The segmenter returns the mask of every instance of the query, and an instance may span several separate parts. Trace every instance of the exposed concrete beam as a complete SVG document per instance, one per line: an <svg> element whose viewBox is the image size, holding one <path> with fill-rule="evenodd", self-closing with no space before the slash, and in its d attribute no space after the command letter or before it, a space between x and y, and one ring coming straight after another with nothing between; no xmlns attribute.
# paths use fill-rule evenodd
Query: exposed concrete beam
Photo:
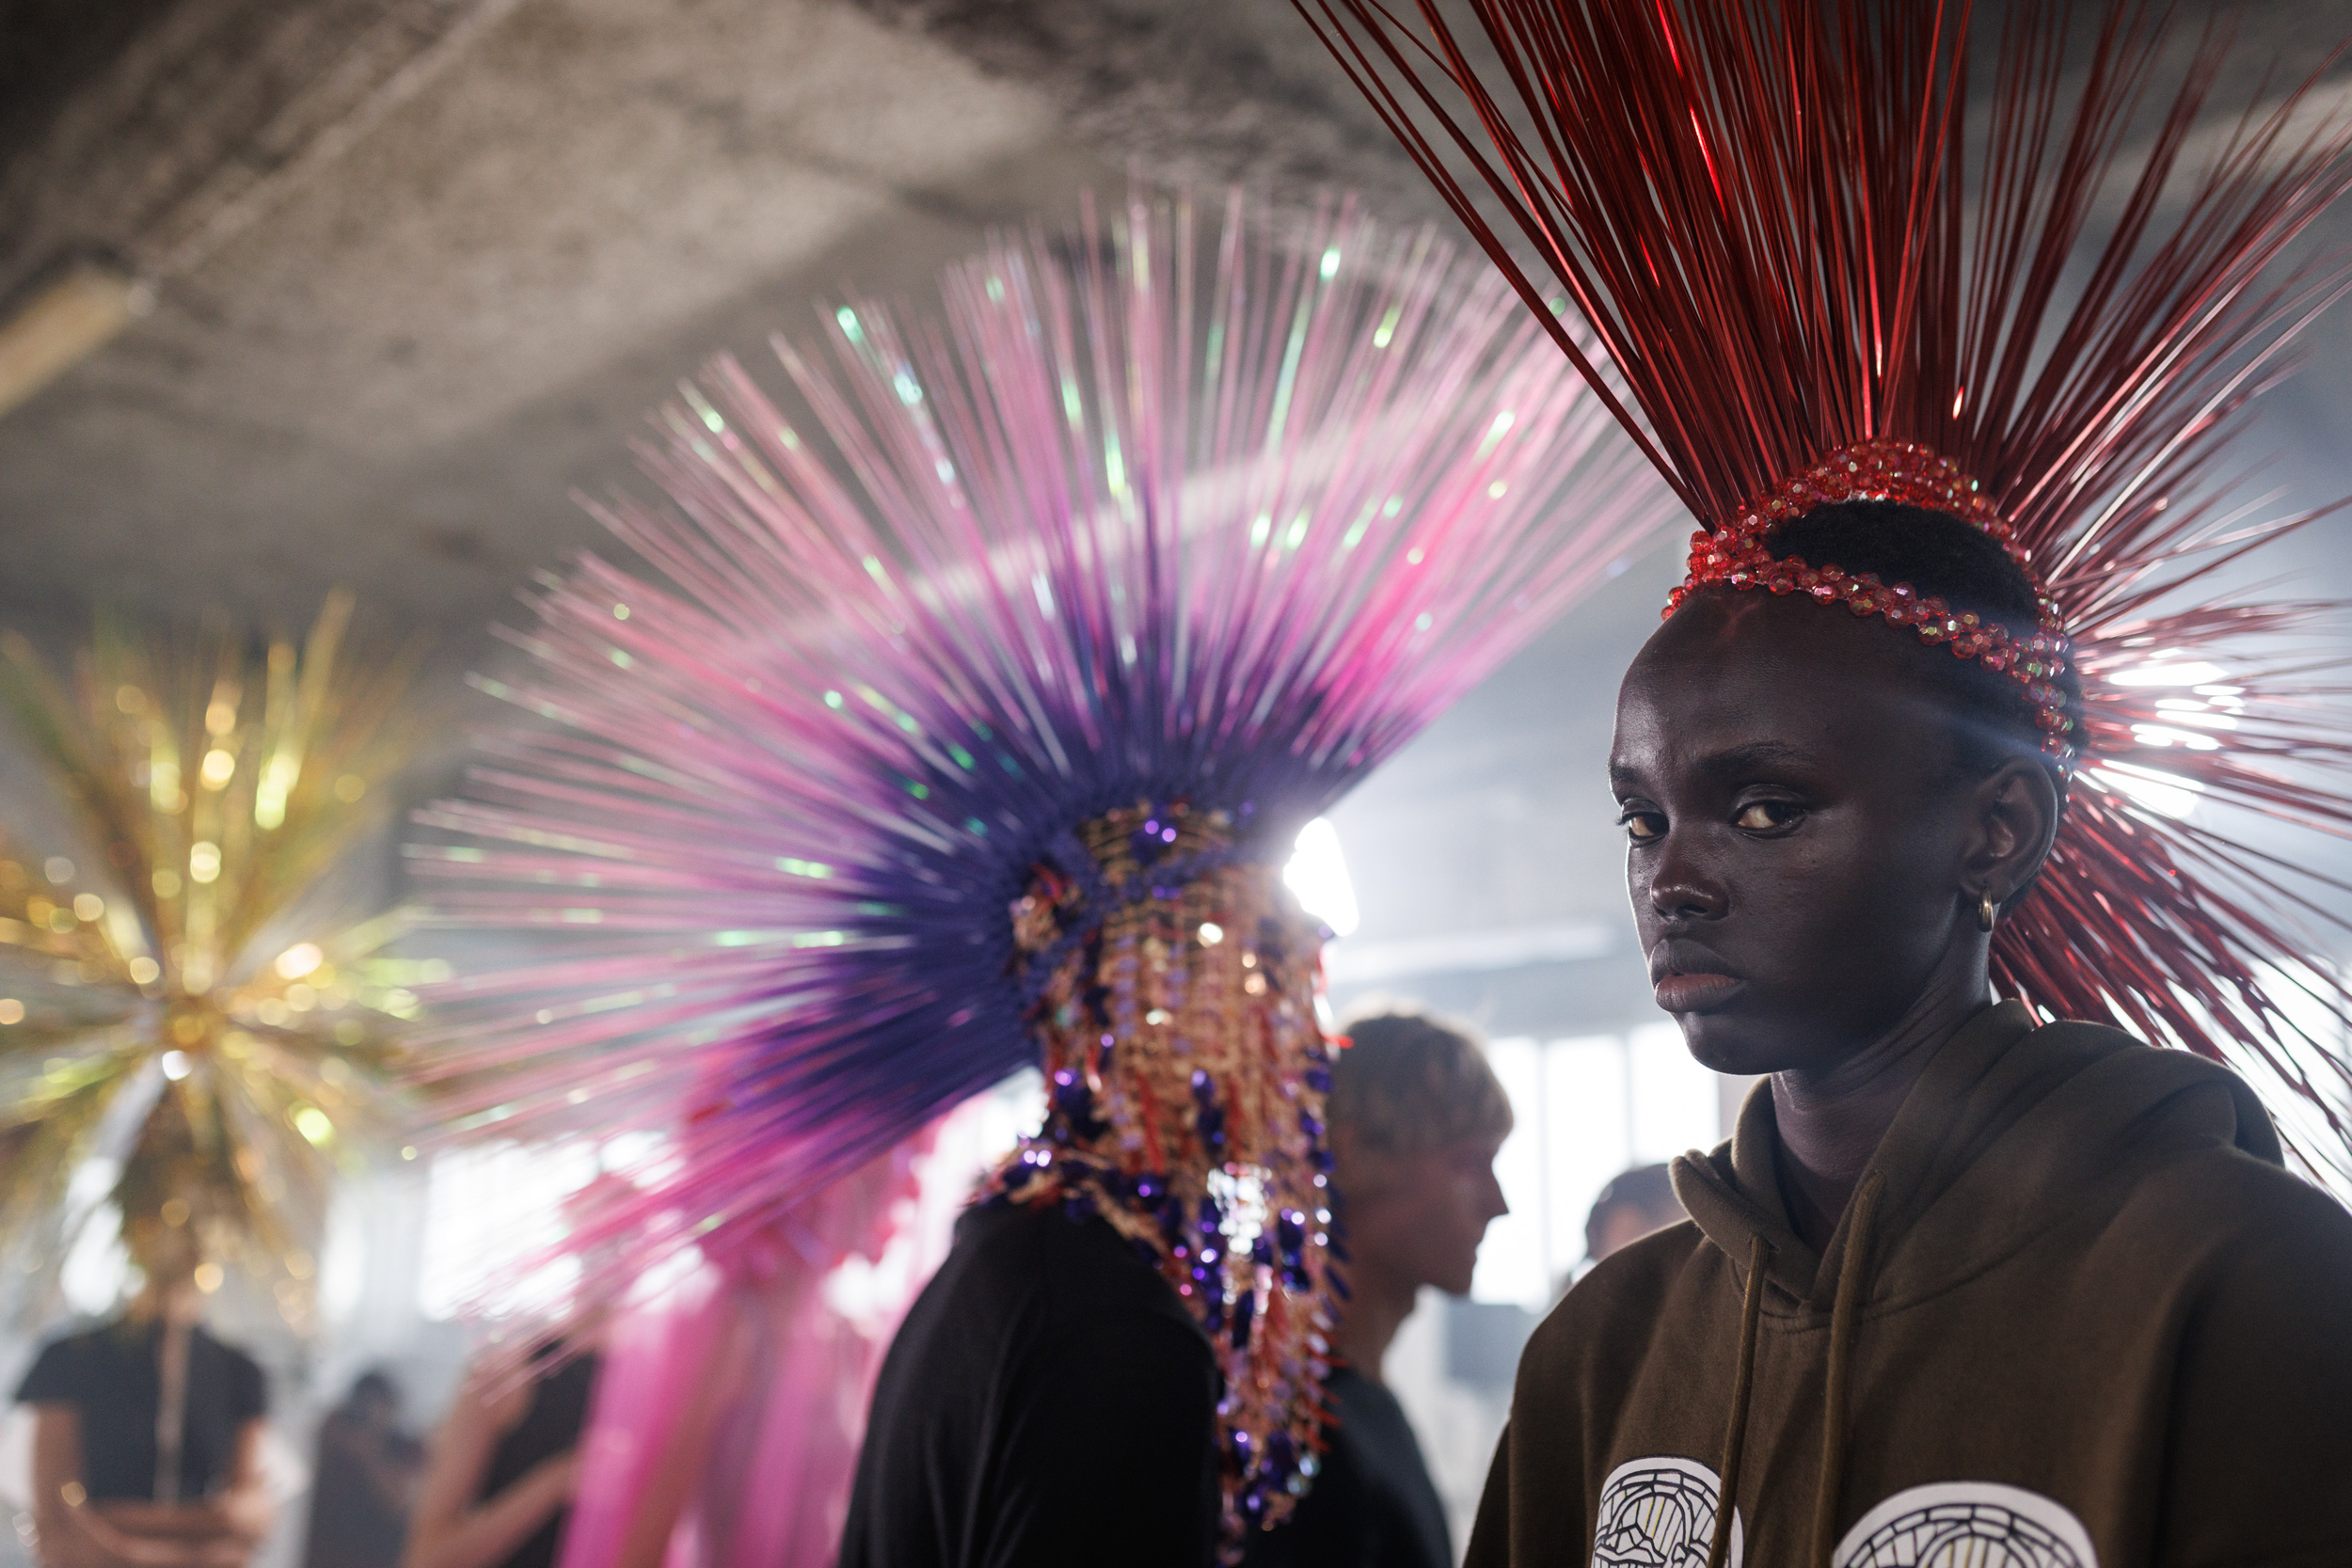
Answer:
<svg viewBox="0 0 2352 1568"><path fill-rule="evenodd" d="M878 19L940 39L991 72L1034 84L1057 101L1075 136L1135 161L1155 178L1209 186L1239 182L1293 196L1322 185L1355 189L1390 223L1442 218L1444 208L1286 0L851 0Z"/></svg>
<svg viewBox="0 0 2352 1568"><path fill-rule="evenodd" d="M302 179L332 161L513 8L514 0L179 0L136 32L123 49L41 114L21 118L0 164L0 298L11 297L74 258L99 256L150 279L169 279L199 264Z"/></svg>

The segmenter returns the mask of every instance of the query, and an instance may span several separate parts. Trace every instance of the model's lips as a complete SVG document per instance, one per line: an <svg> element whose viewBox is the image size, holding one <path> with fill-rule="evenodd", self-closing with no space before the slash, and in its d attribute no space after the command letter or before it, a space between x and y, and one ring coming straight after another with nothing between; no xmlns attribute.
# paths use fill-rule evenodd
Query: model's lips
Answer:
<svg viewBox="0 0 2352 1568"><path fill-rule="evenodd" d="M1665 939L1655 944L1648 958L1656 1000L1662 1010L1677 1014L1711 1011L1727 1004L1741 989L1744 982L1725 972L1729 967L1701 945L1684 939Z"/></svg>
<svg viewBox="0 0 2352 1568"><path fill-rule="evenodd" d="M1729 1003L1743 987L1743 982L1727 975L1709 974L1669 974L1654 984L1654 994L1660 1008L1674 1014L1703 1013L1718 1009Z"/></svg>

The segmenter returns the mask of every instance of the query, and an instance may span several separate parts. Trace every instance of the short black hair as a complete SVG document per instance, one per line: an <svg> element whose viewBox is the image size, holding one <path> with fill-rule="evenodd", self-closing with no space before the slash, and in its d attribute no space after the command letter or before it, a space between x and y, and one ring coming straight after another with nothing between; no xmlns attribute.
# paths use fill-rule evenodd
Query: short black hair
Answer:
<svg viewBox="0 0 2352 1568"><path fill-rule="evenodd" d="M372 1401L396 1406L402 1402L399 1387L388 1371L380 1368L365 1370L355 1380L346 1396L346 1404L356 1407Z"/></svg>
<svg viewBox="0 0 2352 1568"><path fill-rule="evenodd" d="M1886 584L1908 583L1923 597L1939 596L1956 612L1970 611L2023 639L2040 630L2040 607L2035 584L2001 544L1975 525L1947 513L1894 501L1852 500L1829 503L1779 526L1765 538L1766 547L1776 560L1793 556L1818 570L1834 564L1851 576L1871 572ZM2020 752L2040 755L2043 737L2036 707L2018 680L1905 634L1904 641L1918 652L1917 666L1952 703L1963 767L1980 775ZM2080 685L2070 669L2058 681L2070 715L2080 718ZM2063 772L2052 766L2063 795Z"/></svg>
<svg viewBox="0 0 2352 1568"><path fill-rule="evenodd" d="M1661 1163L1629 1168L1612 1180L1597 1196L1589 1212L1584 1229L1588 1257L1597 1257L1608 1221L1615 1212L1629 1212L1655 1222L1654 1228L1661 1228L1685 1217L1681 1203L1673 1189L1669 1165Z"/></svg>

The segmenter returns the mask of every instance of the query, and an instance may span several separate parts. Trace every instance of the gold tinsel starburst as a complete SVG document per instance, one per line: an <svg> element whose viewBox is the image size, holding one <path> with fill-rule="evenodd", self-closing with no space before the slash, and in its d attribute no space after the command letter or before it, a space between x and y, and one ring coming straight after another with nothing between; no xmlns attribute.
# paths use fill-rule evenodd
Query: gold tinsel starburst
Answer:
<svg viewBox="0 0 2352 1568"><path fill-rule="evenodd" d="M420 974L382 952L403 925L397 912L354 923L320 908L323 878L387 816L389 779L411 756L410 657L355 657L344 646L354 601L334 594L301 647L216 633L199 640L150 641L105 621L62 678L16 635L0 640L0 696L55 793L55 825L0 844L0 1256L39 1307L91 1212L111 1198L135 1257L164 1231L190 1227L214 1282L232 1263L270 1285L289 1323L310 1326L316 1259L334 1177L395 1123L383 1088Z"/></svg>

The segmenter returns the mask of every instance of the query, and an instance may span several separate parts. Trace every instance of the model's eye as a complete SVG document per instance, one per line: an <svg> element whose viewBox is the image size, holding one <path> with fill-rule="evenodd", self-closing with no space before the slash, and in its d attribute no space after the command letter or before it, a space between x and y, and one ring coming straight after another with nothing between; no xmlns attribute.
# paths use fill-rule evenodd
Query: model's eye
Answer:
<svg viewBox="0 0 2352 1568"><path fill-rule="evenodd" d="M1753 801L1741 807L1735 818L1735 825L1745 831L1762 832L1787 828L1802 815L1800 808L1788 801L1766 800Z"/></svg>
<svg viewBox="0 0 2352 1568"><path fill-rule="evenodd" d="M1620 819L1619 825L1627 831L1629 840L1636 845L1651 843L1663 836L1666 825L1662 816L1651 812L1629 811Z"/></svg>

